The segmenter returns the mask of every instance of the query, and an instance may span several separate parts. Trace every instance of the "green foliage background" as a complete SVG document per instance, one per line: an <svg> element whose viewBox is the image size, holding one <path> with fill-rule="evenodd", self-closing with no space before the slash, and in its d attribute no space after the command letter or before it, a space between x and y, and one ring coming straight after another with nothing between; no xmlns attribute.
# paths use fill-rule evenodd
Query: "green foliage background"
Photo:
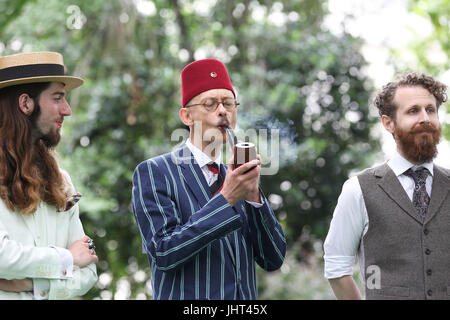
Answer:
<svg viewBox="0 0 450 320"><path fill-rule="evenodd" d="M440 75L446 73L450 73L450 0L409 0L409 9L416 14L428 20L432 26L432 31L429 37L419 39L411 44L411 49L415 54L417 61L415 68L424 72L428 72L434 75ZM450 121L447 120L443 127L443 135L450 140ZM438 62L430 56L438 51L446 56ZM397 63L400 70L409 68L400 63ZM450 112L450 104L447 102L447 112Z"/></svg>
<svg viewBox="0 0 450 320"><path fill-rule="evenodd" d="M147 158L170 151L181 140L170 139L174 130L184 128L178 116L180 102L180 72L187 63L200 58L213 57L225 62L240 99L238 125L241 130L279 129L279 169L277 175L262 176L261 184L285 230L289 248L286 261L281 270L269 274L258 269L260 299L329 299L334 297L322 273L322 243L327 232L332 213L343 183L351 173L371 165L380 147L379 142L371 137L371 129L378 120L369 109L371 95L374 91L372 80L364 73L365 61L360 52L362 41L347 34L335 36L321 25L326 13L326 2L313 0L249 1L124 0L118 1L94 0L86 1L44 0L1 1L0 5L0 53L4 55L25 51L57 51L62 53L69 72L85 78L85 85L69 94L73 115L65 123L63 140L58 149L63 167L71 174L74 185L83 195L80 205L85 232L95 239L100 260L98 266L99 282L83 299L148 299L152 296L147 258L141 252L141 242L131 209L131 176L136 165ZM412 8L436 21L431 1L411 1ZM435 38L448 47L448 24ZM259 149L262 154L270 155L270 147L260 144ZM432 66L424 65L428 70L435 71Z"/></svg>

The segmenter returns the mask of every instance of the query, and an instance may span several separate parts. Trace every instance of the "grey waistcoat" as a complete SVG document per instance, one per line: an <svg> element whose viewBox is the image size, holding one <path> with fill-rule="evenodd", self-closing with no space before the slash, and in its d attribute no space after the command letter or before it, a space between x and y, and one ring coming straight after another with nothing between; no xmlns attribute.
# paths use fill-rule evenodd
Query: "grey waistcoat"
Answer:
<svg viewBox="0 0 450 320"><path fill-rule="evenodd" d="M424 223L394 173L387 164L373 168L367 169L358 176L369 218L369 227L362 240L361 246L364 263L365 294L367 299L450 299L450 170L434 165L434 170L431 198Z"/></svg>

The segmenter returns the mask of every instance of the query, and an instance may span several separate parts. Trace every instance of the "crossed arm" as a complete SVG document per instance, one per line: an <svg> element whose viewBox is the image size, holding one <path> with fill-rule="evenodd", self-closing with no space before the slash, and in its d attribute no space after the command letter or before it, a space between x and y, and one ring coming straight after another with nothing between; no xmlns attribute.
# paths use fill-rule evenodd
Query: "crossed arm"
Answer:
<svg viewBox="0 0 450 320"><path fill-rule="evenodd" d="M75 296L80 296L90 289L97 279L96 268L94 263L98 261L98 257L88 249L88 243L89 237L85 236L78 213L78 206L70 215L69 226L69 233L67 237L67 243L71 244L66 251L63 247L38 246L22 243L13 238L0 220L0 292L32 292L40 289L41 285L45 285L49 299L69 299ZM63 265L60 251L64 251L64 255L70 257L69 263ZM63 273L64 269L68 271L66 277ZM69 265L73 265L73 269Z"/></svg>
<svg viewBox="0 0 450 320"><path fill-rule="evenodd" d="M94 254L92 254L88 248L87 242L90 238L84 235L81 239L75 241L68 249L73 258L74 266L81 268L85 267L92 262L98 262L98 257ZM23 279L0 279L0 290L10 292L32 292L34 287L33 286L33 278L27 278Z"/></svg>

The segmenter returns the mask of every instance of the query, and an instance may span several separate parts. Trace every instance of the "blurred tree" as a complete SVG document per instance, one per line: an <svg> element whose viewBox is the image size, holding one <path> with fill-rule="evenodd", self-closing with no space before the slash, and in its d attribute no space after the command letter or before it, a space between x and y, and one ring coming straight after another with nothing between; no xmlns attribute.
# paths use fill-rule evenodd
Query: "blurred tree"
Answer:
<svg viewBox="0 0 450 320"><path fill-rule="evenodd" d="M446 74L446 78L450 80L450 0L409 0L409 9L414 13L429 20L432 26L432 30L426 38L417 37L419 38L410 44L411 49L417 58L417 68L424 72L428 72L436 76L440 76ZM450 140L450 124L445 124L443 132L446 139ZM450 113L450 104L447 102L447 109ZM400 66L400 68L405 68L408 66Z"/></svg>
<svg viewBox="0 0 450 320"><path fill-rule="evenodd" d="M421 66L435 74L440 74L450 69L450 35L449 30L450 22L450 0L409 0L409 7L412 12L429 20L433 28L429 36L424 39L419 39L414 43L412 43L412 47L417 56ZM446 58L440 58L436 59L436 55L446 56Z"/></svg>
<svg viewBox="0 0 450 320"><path fill-rule="evenodd" d="M62 52L69 70L85 79L85 85L69 94L73 115L65 124L63 142L59 147L63 165L71 174L75 186L84 196L80 204L81 216L87 234L96 239L100 282L84 298L151 298L148 260L141 252L141 239L131 211L131 176L136 165L147 158L169 151L183 139L172 135L177 132L188 135L177 115L181 101L179 83L181 69L190 61L208 57L221 59L226 65L239 94L239 128L243 139L248 129L268 130L268 135L279 142L279 153L260 135L256 141L265 161L279 160L277 175L262 176L261 183L284 227L296 259L307 261L314 252L320 252L321 242L327 231L332 212L343 183L352 171L368 166L379 146L379 141L372 141L369 133L374 120L369 114L369 100L373 87L364 71L365 61L359 52L361 41L346 34L336 37L322 27L326 3L313 0L282 1L256 0L227 1L139 0L73 2L68 0L11 1L0 32L4 55L24 51L52 50ZM262 280L260 286L262 297L269 284Z"/></svg>
<svg viewBox="0 0 450 320"><path fill-rule="evenodd" d="M11 1L4 1L0 2L0 12L2 13L0 16L0 34L1 34L4 28L13 20L18 16L19 16L25 3L32 1L24 0L18 0L13 2Z"/></svg>

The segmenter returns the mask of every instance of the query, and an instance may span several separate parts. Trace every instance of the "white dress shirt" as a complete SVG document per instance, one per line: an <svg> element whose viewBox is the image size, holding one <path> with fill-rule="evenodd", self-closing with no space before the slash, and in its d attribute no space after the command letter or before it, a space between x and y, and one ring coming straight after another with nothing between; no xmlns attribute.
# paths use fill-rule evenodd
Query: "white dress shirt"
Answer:
<svg viewBox="0 0 450 320"><path fill-rule="evenodd" d="M345 182L338 200L324 245L324 253L325 266L324 274L327 279L339 278L345 275L352 275L356 256L359 251L360 265L361 269L364 265L363 256L360 244L362 238L368 230L369 224L369 220L360 185L357 176L353 176ZM430 173L426 180L426 191L431 198L431 189L433 178L433 163L431 162L416 166L404 158L396 151L391 159L386 164L392 169L408 196L412 201L415 184L411 177L404 175L404 172L411 168L415 170L420 167L424 167L428 169Z"/></svg>
<svg viewBox="0 0 450 320"><path fill-rule="evenodd" d="M212 163L213 162L217 164L220 169L221 159L221 155L220 153L214 161L213 161L201 150L194 145L192 143L189 138L188 140L187 138L186 145L193 155L195 160L201 169L208 184L210 187L218 178L218 174L214 174L211 170L210 171L207 165Z"/></svg>
<svg viewBox="0 0 450 320"><path fill-rule="evenodd" d="M218 155L217 158L213 161L201 150L191 143L190 139L187 138L186 145L189 149L193 155L197 163L200 167L202 171L209 186L211 186L218 178L218 174L214 174L208 167L207 165L213 162L217 164L220 169L221 162L221 154ZM245 201L252 205L256 208L262 207L264 201L261 194L260 199L261 203Z"/></svg>

